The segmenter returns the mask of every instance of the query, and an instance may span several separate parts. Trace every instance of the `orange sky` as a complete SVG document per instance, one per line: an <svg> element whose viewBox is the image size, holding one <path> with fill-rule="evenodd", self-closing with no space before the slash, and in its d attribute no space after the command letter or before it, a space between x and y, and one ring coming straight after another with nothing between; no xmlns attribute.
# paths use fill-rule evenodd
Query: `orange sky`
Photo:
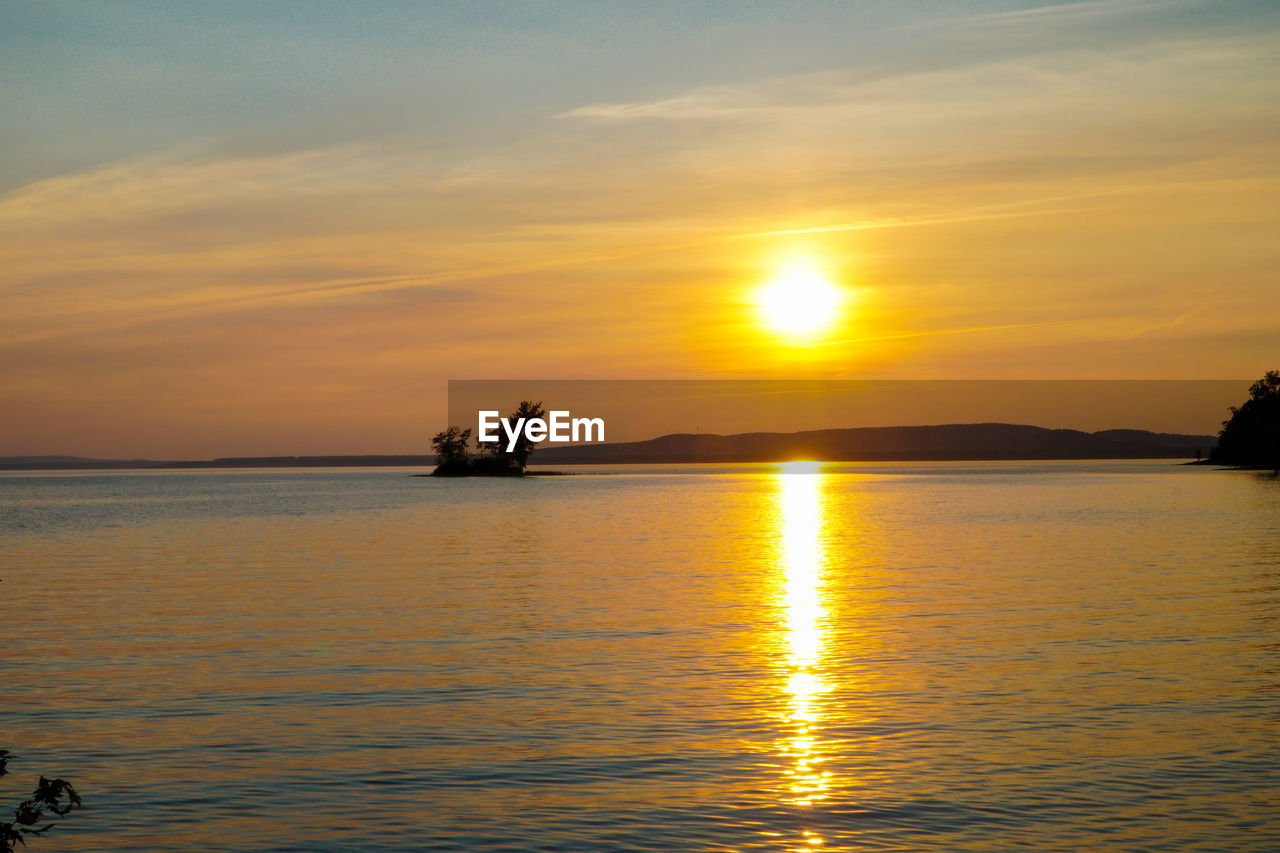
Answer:
<svg viewBox="0 0 1280 853"><path fill-rule="evenodd" d="M0 180L0 453L154 457L420 451L444 419L448 378L1251 378L1280 365L1279 263L1280 17L1271 5L1098 1L1045 6L1010 3L796 5L783 16L766 4L578 7L502 16L486 10L386 6L376 17L317 3L301 15L237 6L21 7L0 35L1 114L7 115ZM817 267L848 295L842 314L815 339L789 340L761 325L752 294L798 259Z"/></svg>

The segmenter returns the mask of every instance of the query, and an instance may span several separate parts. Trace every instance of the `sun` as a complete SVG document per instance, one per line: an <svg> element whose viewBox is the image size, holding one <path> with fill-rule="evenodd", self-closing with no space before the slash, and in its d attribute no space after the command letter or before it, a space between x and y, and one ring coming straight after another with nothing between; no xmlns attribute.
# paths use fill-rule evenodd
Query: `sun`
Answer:
<svg viewBox="0 0 1280 853"><path fill-rule="evenodd" d="M844 292L821 273L809 266L797 266L789 269L760 288L756 294L756 303L760 318L764 324L783 337L799 341L815 337L833 326L838 318L845 299Z"/></svg>

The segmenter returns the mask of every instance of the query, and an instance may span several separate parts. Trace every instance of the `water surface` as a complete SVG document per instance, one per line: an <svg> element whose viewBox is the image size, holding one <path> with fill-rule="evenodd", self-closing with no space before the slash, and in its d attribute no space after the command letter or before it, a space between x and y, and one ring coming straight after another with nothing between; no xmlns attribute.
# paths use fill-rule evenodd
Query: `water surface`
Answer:
<svg viewBox="0 0 1280 853"><path fill-rule="evenodd" d="M1280 789L1280 482L1255 474L1150 463L1099 462L609 469L587 477L438 481L385 470L0 474L0 574L4 611L0 745L19 755L2 787L16 803L40 773L70 778L89 804L32 847L44 850L1081 850L1273 850L1280 847L1275 791Z"/></svg>

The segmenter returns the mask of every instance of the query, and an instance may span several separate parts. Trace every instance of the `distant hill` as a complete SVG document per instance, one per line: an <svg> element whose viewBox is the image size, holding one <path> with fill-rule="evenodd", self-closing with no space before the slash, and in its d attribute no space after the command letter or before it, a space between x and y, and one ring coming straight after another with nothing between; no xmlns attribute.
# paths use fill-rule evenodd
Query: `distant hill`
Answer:
<svg viewBox="0 0 1280 853"><path fill-rule="evenodd" d="M557 447L540 446L534 458L537 464L604 464L780 461L799 458L826 461L896 461L1139 458L1192 458L1198 449L1205 456L1217 440L1213 436L1155 433L1139 430L1107 430L1094 433L1020 425L991 423L977 424L832 429L789 433L697 434L670 434L646 441Z"/></svg>
<svg viewBox="0 0 1280 853"><path fill-rule="evenodd" d="M143 459L98 459L74 456L18 456L14 457L0 457L0 470L80 469L118 469L163 467L166 463Z"/></svg>
<svg viewBox="0 0 1280 853"><path fill-rule="evenodd" d="M1198 449L1205 456L1216 442L1215 436L1156 433L1140 430L1106 430L1093 433L1019 425L989 423L815 430L791 433L671 434L645 441L556 447L541 443L532 461L539 465L734 462L778 461L798 458L835 461L904 461L1139 458L1192 458ZM350 455L336 456L235 457L201 461L108 460L69 456L0 457L0 470L145 469L434 466L434 455Z"/></svg>
<svg viewBox="0 0 1280 853"><path fill-rule="evenodd" d="M233 457L199 461L161 461L144 459L122 460L97 459L69 456L34 456L0 457L0 470L136 469L324 467L434 466L436 461L435 455L349 455L337 456Z"/></svg>

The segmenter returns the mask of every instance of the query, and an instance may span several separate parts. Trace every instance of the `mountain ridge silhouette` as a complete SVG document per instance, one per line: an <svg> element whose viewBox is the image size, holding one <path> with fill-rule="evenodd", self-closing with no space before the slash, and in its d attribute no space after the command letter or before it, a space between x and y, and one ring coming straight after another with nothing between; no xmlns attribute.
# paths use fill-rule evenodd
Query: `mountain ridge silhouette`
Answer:
<svg viewBox="0 0 1280 853"><path fill-rule="evenodd" d="M802 458L824 461L912 461L1121 458L1190 458L1198 451L1205 455L1216 441L1215 436L1150 432L1145 430L1113 429L1091 432L999 423L840 428L791 432L751 432L725 435L674 433L643 441L553 447L541 444L533 460L538 464L610 464L777 461Z"/></svg>
<svg viewBox="0 0 1280 853"><path fill-rule="evenodd" d="M839 428L790 432L753 432L723 435L710 433L672 433L641 441L561 446L539 443L532 464L615 464L782 461L807 457L821 461L930 461L1138 458L1192 458L1198 449L1206 456L1217 440L1215 436L1114 429L1093 432L999 423ZM227 457L204 460L103 459L56 455L0 457L0 470L63 470L156 469L434 466L434 454L367 454L349 455Z"/></svg>

